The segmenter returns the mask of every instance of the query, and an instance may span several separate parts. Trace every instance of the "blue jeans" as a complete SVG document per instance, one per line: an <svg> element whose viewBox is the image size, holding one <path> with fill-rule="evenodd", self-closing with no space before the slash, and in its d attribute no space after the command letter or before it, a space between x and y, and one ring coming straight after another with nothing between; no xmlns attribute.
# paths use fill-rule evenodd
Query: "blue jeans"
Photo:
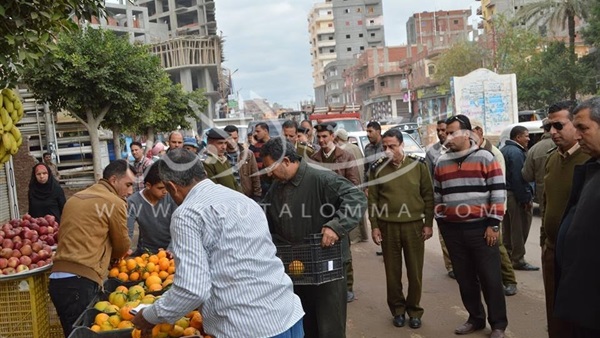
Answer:
<svg viewBox="0 0 600 338"><path fill-rule="evenodd" d="M289 329L280 334L273 337L271 338L303 338L304 336L303 324L303 320L301 319L297 322Z"/></svg>

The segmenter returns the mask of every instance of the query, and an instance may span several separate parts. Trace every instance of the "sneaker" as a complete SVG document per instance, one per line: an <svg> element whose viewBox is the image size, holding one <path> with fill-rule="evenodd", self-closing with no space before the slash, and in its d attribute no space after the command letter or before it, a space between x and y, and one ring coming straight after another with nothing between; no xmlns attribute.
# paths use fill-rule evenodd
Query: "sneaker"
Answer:
<svg viewBox="0 0 600 338"><path fill-rule="evenodd" d="M349 303L355 300L355 296L353 292L351 291L347 291L347 302Z"/></svg>
<svg viewBox="0 0 600 338"><path fill-rule="evenodd" d="M517 294L517 285L515 284L507 284L509 285L504 286L504 292L505 296L512 296L516 294Z"/></svg>
<svg viewBox="0 0 600 338"><path fill-rule="evenodd" d="M541 268L532 265L526 262L518 264L513 264L513 268L516 270L527 271L537 271Z"/></svg>

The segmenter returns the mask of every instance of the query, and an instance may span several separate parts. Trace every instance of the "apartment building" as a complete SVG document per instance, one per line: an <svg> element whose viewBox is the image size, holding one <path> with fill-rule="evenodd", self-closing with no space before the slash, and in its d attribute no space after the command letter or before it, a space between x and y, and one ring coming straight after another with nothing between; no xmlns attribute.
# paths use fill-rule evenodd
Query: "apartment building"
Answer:
<svg viewBox="0 0 600 338"><path fill-rule="evenodd" d="M469 24L469 18L472 13L470 9L465 9L461 10L456 10L414 13L408 20L406 24L407 36L407 41L409 45L422 45L429 49L442 48L446 48L458 41L463 41L467 40L469 35L472 31L472 27Z"/></svg>
<svg viewBox="0 0 600 338"><path fill-rule="evenodd" d="M382 0L327 0L322 3L315 4L311 10L308 18L309 30L311 34L311 50L315 96L315 105L320 106L331 104L352 103L347 102L343 93L344 83L343 72L354 64L357 56L369 48L385 46L384 34Z"/></svg>

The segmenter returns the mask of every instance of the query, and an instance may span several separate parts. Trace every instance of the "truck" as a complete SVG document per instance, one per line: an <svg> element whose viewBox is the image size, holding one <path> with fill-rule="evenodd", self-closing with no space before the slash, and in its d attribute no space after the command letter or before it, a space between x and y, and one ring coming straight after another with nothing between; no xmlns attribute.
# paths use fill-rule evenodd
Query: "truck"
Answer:
<svg viewBox="0 0 600 338"><path fill-rule="evenodd" d="M313 108L309 115L309 120L312 121L313 125L328 122L335 122L336 126L335 129L344 129L349 132L365 131L360 115L361 105L344 105L342 106L332 106L316 108Z"/></svg>

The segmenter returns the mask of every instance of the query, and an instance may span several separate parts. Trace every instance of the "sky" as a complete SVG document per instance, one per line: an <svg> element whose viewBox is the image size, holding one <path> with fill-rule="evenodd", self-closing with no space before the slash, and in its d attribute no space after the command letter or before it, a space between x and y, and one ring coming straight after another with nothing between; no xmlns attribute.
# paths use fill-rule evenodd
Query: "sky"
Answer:
<svg viewBox="0 0 600 338"><path fill-rule="evenodd" d="M314 98L307 17L312 5L325 0L262 0L258 1L240 0L215 0L216 8L217 26L225 41L224 49L225 59L223 66L232 70L233 90L245 99L257 96L267 99L271 104L277 102L285 107L298 108L301 101L308 101ZM463 9L472 8L473 15L480 2L469 0L383 0L385 39L387 47L406 43L406 22L412 14L425 11ZM475 15L469 23L474 24Z"/></svg>

